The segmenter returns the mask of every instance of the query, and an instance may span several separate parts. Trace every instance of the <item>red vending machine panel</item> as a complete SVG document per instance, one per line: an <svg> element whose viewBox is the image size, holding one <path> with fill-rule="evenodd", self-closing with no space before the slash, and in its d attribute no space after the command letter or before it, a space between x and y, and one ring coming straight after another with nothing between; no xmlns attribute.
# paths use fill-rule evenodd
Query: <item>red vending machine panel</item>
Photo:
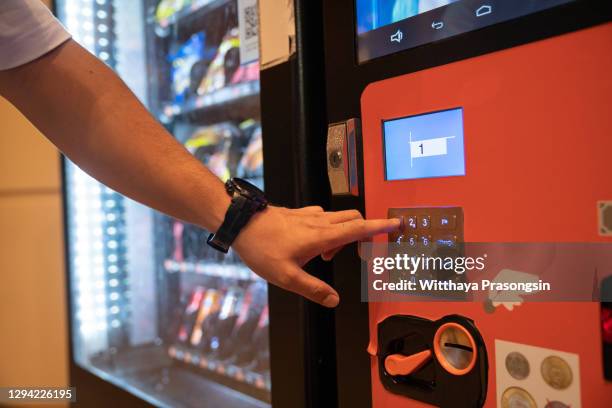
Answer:
<svg viewBox="0 0 612 408"><path fill-rule="evenodd" d="M601 203L612 200L610 162L612 151L612 24L606 24L508 49L372 83L363 92L361 101L366 218L389 217L389 209L460 207L464 242L612 242L601 224ZM431 352L415 349L412 360L399 356L388 361L387 372L412 372L430 358L440 359L443 352L434 350L448 323L457 324L458 349L468 353L464 364L488 363L488 377L480 389L485 407L607 407L612 402L612 384L603 377L600 304L593 302L524 303L511 308L502 304L494 306L478 302L375 302L369 304L371 353L381 346L381 323L390 324L388 319L415 319ZM438 112L454 112L462 130L462 160L445 169L429 168L415 178L402 174L401 166L393 167L393 151L388 134L383 136L385 125L399 118L417 117ZM377 355L371 357L372 404L375 408L428 406L426 398L411 398L383 384ZM462 406L472 396L470 385L452 389L440 406ZM473 337L481 336L484 353L478 353ZM438 210L429 221L440 220ZM465 321L457 323L452 316L458 316Z"/></svg>

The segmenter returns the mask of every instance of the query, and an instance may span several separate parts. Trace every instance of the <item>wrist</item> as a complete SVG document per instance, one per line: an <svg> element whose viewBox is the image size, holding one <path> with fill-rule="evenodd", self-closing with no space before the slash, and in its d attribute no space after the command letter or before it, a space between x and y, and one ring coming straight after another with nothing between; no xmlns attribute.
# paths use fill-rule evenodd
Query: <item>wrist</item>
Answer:
<svg viewBox="0 0 612 408"><path fill-rule="evenodd" d="M195 209L196 216L195 223L196 224L211 232L216 232L224 221L225 215L231 203L231 199L222 186L220 190L211 197L207 196L199 200L194 200L197 206ZM209 205L202 205L202 202L207 202Z"/></svg>
<svg viewBox="0 0 612 408"><path fill-rule="evenodd" d="M244 228L249 224L256 215L267 207L268 202L263 193L259 188L243 179L237 178L232 178L225 183L225 187L227 194L231 196L230 204L225 211L222 222L216 230L212 230L207 240L208 245L222 252L226 253L241 233ZM219 218L218 212L210 218Z"/></svg>
<svg viewBox="0 0 612 408"><path fill-rule="evenodd" d="M224 192L224 193L220 200L218 200L213 211L211 223L209 230L213 232L218 231L222 224L224 220L226 214L231 204L231 197Z"/></svg>
<svg viewBox="0 0 612 408"><path fill-rule="evenodd" d="M258 231L261 231L261 225L266 223L266 219L270 211L270 206L254 214L251 218L249 222L242 230L238 235L232 246L236 251L240 254L244 248L248 243L258 239L263 239L263 237L259 236Z"/></svg>

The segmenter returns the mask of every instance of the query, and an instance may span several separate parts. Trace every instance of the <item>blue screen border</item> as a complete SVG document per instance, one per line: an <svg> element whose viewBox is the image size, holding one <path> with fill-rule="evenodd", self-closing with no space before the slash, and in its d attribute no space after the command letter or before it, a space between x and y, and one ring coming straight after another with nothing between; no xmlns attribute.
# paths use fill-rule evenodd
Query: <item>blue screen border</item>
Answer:
<svg viewBox="0 0 612 408"><path fill-rule="evenodd" d="M383 119L380 121L380 125L382 137L382 150L383 164L384 180L387 182L394 182L410 180L428 179L450 177L461 177L465 176L467 172L465 154L465 128L464 121L462 121L464 132L463 140L464 158L464 175L456 175L436 176L416 178L389 179L387 173L386 141L385 123L396 121L434 114L450 111L461 110L463 120L464 118L464 109L461 105L455 107L447 108L434 111L430 111L426 112L387 119Z"/></svg>

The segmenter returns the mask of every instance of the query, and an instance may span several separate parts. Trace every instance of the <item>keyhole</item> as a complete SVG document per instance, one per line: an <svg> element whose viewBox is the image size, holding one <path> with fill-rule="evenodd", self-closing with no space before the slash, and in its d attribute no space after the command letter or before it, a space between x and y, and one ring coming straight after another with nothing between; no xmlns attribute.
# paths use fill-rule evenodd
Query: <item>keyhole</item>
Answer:
<svg viewBox="0 0 612 408"><path fill-rule="evenodd" d="M329 156L329 161L331 166L335 168L337 168L341 166L342 162L342 153L338 150L334 150L336 151L331 152Z"/></svg>

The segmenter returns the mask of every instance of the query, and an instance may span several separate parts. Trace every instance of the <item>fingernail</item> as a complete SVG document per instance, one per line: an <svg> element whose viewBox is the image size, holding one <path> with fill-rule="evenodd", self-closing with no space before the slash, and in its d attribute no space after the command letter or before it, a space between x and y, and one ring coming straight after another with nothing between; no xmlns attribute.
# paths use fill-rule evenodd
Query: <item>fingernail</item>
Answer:
<svg viewBox="0 0 612 408"><path fill-rule="evenodd" d="M322 304L326 307L331 308L335 307L337 306L339 302L339 298L338 296L334 294L329 294L324 300Z"/></svg>

